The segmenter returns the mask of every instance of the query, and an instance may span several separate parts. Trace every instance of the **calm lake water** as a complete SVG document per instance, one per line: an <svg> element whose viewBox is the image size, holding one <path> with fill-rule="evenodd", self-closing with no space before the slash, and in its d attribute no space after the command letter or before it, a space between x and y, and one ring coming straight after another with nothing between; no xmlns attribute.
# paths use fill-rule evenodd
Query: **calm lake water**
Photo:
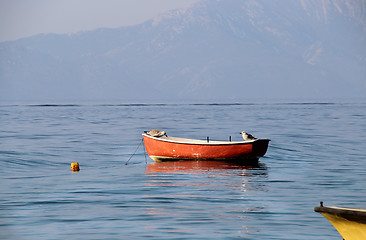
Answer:
<svg viewBox="0 0 366 240"><path fill-rule="evenodd" d="M327 205L366 208L366 103L272 103L250 104L146 104L20 105L0 105L0 239L307 239L342 239L337 232L326 219L312 209L322 201ZM125 164L141 141L141 132L155 128L164 130L171 136L205 139L209 135L211 140L241 139L239 132L245 130L257 137L272 139L267 153L257 164L247 165L219 162L191 162L155 163L149 158L145 159L144 150L140 147L129 163ZM72 173L69 166L73 162L79 162L81 171Z"/></svg>

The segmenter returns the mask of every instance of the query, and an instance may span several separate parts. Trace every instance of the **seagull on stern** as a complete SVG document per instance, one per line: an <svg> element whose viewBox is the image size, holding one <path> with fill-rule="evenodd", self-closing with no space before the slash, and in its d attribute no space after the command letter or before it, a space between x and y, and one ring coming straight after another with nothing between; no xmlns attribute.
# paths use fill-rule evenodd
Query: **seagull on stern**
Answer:
<svg viewBox="0 0 366 240"><path fill-rule="evenodd" d="M143 132L153 137L159 137L166 136L167 138L167 135L165 131L161 131L156 129L154 129L149 131L145 131Z"/></svg>
<svg viewBox="0 0 366 240"><path fill-rule="evenodd" d="M244 131L243 131L240 133L245 141L257 140L256 139L258 138L256 138L252 135Z"/></svg>

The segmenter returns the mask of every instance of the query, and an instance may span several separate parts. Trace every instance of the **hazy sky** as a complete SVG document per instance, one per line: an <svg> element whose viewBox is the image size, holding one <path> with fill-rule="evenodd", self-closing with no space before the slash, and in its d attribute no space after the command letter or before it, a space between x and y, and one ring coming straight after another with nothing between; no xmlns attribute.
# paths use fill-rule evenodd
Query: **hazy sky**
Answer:
<svg viewBox="0 0 366 240"><path fill-rule="evenodd" d="M122 26L138 24L168 10L185 7L199 0L0 0L0 41L14 40L20 38L42 33L70 33L87 30L90 30L102 27L108 27L112 28Z"/></svg>

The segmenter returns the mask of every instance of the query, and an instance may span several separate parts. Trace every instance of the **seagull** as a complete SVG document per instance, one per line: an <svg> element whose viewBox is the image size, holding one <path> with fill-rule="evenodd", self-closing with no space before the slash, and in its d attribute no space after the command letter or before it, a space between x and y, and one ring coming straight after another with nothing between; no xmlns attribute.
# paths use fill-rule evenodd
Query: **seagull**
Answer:
<svg viewBox="0 0 366 240"><path fill-rule="evenodd" d="M154 130L146 131L143 132L151 136L155 137L159 137L166 136L167 138L167 135L165 131L162 131L155 129Z"/></svg>
<svg viewBox="0 0 366 240"><path fill-rule="evenodd" d="M245 141L257 140L256 139L258 138L256 138L250 134L245 132L246 131L243 131L240 133Z"/></svg>

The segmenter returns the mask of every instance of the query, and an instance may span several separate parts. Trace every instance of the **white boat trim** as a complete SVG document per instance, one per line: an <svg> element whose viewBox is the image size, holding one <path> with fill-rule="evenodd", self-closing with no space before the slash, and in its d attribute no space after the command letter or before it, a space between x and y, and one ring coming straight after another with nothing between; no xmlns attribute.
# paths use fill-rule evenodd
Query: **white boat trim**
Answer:
<svg viewBox="0 0 366 240"><path fill-rule="evenodd" d="M232 145L245 144L249 144L262 140L266 140L271 141L268 139L258 139L246 141L216 141L208 140L210 141L204 140L189 139L185 138L171 137L161 136L163 137L154 137L143 133L142 135L150 138L153 139L166 142L177 143L185 144L204 145Z"/></svg>

